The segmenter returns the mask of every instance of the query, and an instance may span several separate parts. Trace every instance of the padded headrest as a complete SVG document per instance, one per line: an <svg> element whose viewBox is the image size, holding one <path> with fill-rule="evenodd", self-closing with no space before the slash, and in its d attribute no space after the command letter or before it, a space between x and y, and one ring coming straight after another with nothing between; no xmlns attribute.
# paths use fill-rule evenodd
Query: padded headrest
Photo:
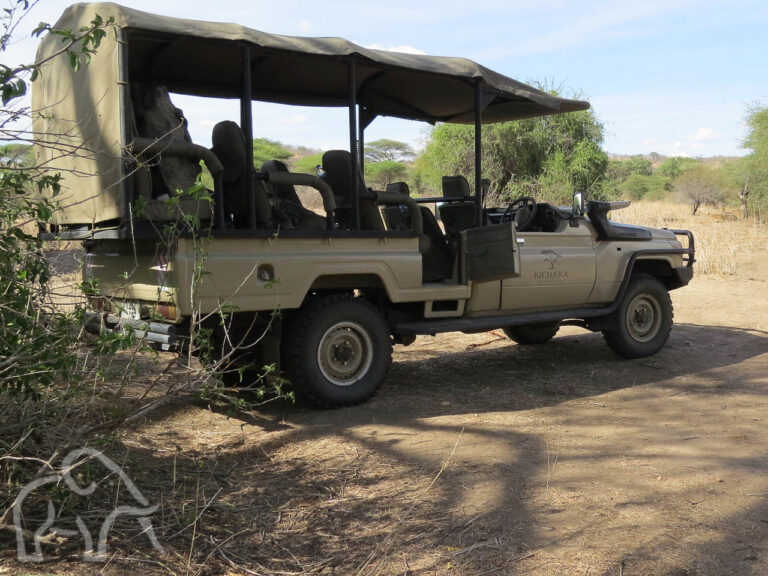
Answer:
<svg viewBox="0 0 768 576"><path fill-rule="evenodd" d="M469 184L466 178L461 175L457 175L453 176L442 176L442 189L444 197L466 197L471 196L471 192Z"/></svg>
<svg viewBox="0 0 768 576"><path fill-rule="evenodd" d="M263 163L261 167L261 172L282 172L286 173L290 171L284 162L277 160L268 160Z"/></svg>
<svg viewBox="0 0 768 576"><path fill-rule="evenodd" d="M328 172L337 173L348 172L351 161L351 156L349 152L345 150L329 150L324 153L322 157L322 165L323 169L327 174Z"/></svg>
<svg viewBox="0 0 768 576"><path fill-rule="evenodd" d="M246 164L246 141L243 133L238 124L232 121L223 121L216 124L213 129L212 136L212 151L216 155L223 165L225 169L225 179L231 181L237 180L245 168Z"/></svg>
<svg viewBox="0 0 768 576"><path fill-rule="evenodd" d="M410 190L408 184L405 182L394 182L386 185L386 192L389 193L402 194L410 197Z"/></svg>
<svg viewBox="0 0 768 576"><path fill-rule="evenodd" d="M322 166L325 173L323 178L329 185L336 196L341 196L345 198L352 198L352 192L350 189L350 174L351 156L349 152L345 150L331 150L324 153L322 157ZM365 185L360 171L358 174L358 185L361 191L365 189Z"/></svg>

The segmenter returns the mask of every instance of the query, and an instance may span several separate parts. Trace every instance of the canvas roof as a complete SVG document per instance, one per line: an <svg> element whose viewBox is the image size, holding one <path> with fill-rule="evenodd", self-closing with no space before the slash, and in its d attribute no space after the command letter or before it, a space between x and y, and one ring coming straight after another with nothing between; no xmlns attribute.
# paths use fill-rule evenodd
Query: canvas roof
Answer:
<svg viewBox="0 0 768 576"><path fill-rule="evenodd" d="M270 34L230 23L207 22L160 16L111 3L78 3L68 7L54 27L71 30L87 27L96 14L113 18L120 30L119 41L109 32L88 65L74 71L62 49L62 37L50 33L42 39L36 61L45 63L32 87L32 106L36 112L34 123L39 163L63 173L61 205L57 215L60 224L94 225L102 222L126 220L129 193L126 189L124 147L130 143L134 132L129 88L141 82L165 86L171 92L201 96L241 98L245 64L250 68L252 100L311 106L348 106L350 61L355 61L355 93L365 121L380 115L433 122L473 123L476 88L480 86L484 105L482 122L493 122L588 109L588 102L557 98L463 58L418 55L368 49L340 38L308 38ZM243 59L247 48L251 52L248 60Z"/></svg>
<svg viewBox="0 0 768 576"><path fill-rule="evenodd" d="M117 24L131 37L141 36L146 41L133 44L129 56L131 78L155 78L174 92L239 97L242 72L242 45L251 46L252 99L289 104L320 106L346 106L349 98L347 69L349 60L354 59L357 99L369 114L401 117L416 120L474 123L474 83L480 82L486 95L496 96L483 114L484 123L586 109L590 106L583 101L558 98L463 58L409 54L365 48L341 38L312 38L271 34L230 23L208 22L159 16L111 3L84 3L71 6L68 11L89 16L94 13L113 16Z"/></svg>

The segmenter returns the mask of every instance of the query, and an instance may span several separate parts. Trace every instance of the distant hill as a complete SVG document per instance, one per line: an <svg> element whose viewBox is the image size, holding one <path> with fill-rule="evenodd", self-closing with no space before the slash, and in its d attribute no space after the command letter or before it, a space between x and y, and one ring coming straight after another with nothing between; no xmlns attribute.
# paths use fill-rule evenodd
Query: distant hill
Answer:
<svg viewBox="0 0 768 576"><path fill-rule="evenodd" d="M625 161L634 158L642 158L650 161L654 169L655 169L670 158L677 157L677 155L665 155L653 152L645 154L635 154L631 155L623 154L608 154L610 160L621 161ZM701 162L707 164L721 165L740 158L736 156L714 156L712 157L693 157L693 159Z"/></svg>

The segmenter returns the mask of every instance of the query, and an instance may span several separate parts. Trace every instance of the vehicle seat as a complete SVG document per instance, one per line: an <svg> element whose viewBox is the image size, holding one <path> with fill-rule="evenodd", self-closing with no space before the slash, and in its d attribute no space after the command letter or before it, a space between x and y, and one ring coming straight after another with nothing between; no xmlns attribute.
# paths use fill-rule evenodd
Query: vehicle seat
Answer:
<svg viewBox="0 0 768 576"><path fill-rule="evenodd" d="M425 206L420 206L423 228L423 236L420 242L420 251L422 255L422 273L423 281L428 282L440 281L452 277L455 253L442 231L432 211ZM411 229L411 220L410 215L405 205L383 207L383 212L388 223L389 229L406 230ZM387 193L396 193L410 196L410 190L406 182L389 183L386 189Z"/></svg>
<svg viewBox="0 0 768 576"><path fill-rule="evenodd" d="M453 265L455 254L442 231L433 212L427 206L420 206L422 217L424 233L429 240L427 248L422 254L423 282L433 282L443 280L452 277L453 271Z"/></svg>
<svg viewBox="0 0 768 576"><path fill-rule="evenodd" d="M385 231L384 223L375 201L369 198L360 197L360 192L366 190L365 184L362 172L358 170L357 186L358 190L352 190L350 186L350 177L351 155L347 150L332 150L324 153L322 158L323 178L333 191L337 201L336 215L340 229L350 229L353 225L353 216L352 212L353 200L353 194L358 194L359 200L361 229Z"/></svg>
<svg viewBox="0 0 768 576"><path fill-rule="evenodd" d="M266 228L271 226L272 214L264 182L255 180L248 168L252 166L252 160L247 158L247 149L245 136L239 126L234 121L222 121L214 126L212 134L212 151L218 158L224 167L223 176L223 195L225 214L231 215L234 228L249 228L248 194L255 194L256 226Z"/></svg>
<svg viewBox="0 0 768 576"><path fill-rule="evenodd" d="M392 230L408 230L412 229L411 217L407 207L403 204L398 205L393 205L383 206L381 209L387 229ZM410 191L408 185L404 182L395 182L387 184L386 189L387 193L403 194L410 197Z"/></svg>
<svg viewBox="0 0 768 576"><path fill-rule="evenodd" d="M476 227L476 207L474 201L459 201L442 204L439 208L439 213L447 234L455 239L463 230ZM447 198L462 198L472 196L469 184L465 177L461 175L442 177L442 186L443 196Z"/></svg>
<svg viewBox="0 0 768 576"><path fill-rule="evenodd" d="M278 184L270 183L269 188L272 192L273 208L283 213L294 228L312 230L323 230L327 228L325 218L304 207L293 185L289 184ZM270 160L263 163L261 167L261 172L279 172L288 173L289 169L284 163L278 160Z"/></svg>

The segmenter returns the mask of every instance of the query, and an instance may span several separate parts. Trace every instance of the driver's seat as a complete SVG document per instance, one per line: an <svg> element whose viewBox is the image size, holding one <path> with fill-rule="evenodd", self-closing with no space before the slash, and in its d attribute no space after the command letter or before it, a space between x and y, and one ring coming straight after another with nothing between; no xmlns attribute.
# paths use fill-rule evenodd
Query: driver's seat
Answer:
<svg viewBox="0 0 768 576"><path fill-rule="evenodd" d="M447 235L452 238L457 238L462 231L476 226L476 207L475 202L463 200L442 204L439 208L440 217ZM443 196L447 198L462 198L471 197L471 190L467 180L463 175L442 176L442 186Z"/></svg>

